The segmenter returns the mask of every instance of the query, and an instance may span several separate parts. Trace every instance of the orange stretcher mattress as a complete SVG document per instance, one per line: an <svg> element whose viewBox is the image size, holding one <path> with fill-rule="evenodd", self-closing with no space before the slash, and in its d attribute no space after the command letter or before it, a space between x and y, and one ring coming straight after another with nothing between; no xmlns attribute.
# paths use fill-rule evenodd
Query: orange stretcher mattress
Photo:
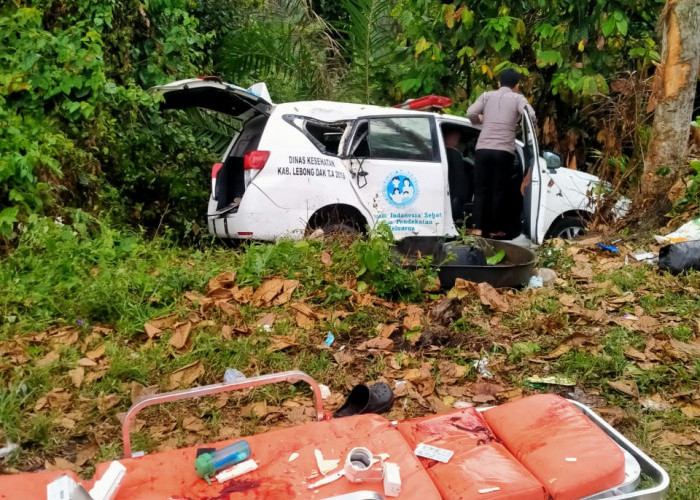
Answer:
<svg viewBox="0 0 700 500"><path fill-rule="evenodd" d="M515 401L484 411L484 418L494 432L513 455L539 479L554 500L574 500L620 485L625 479L625 461L623 452L606 434L571 403L559 396L551 394L539 394Z"/></svg>
<svg viewBox="0 0 700 500"><path fill-rule="evenodd" d="M399 423L398 428L412 447L422 443L454 451L453 457L446 464L431 459L421 458L423 464L439 490L444 500L468 500L472 499L495 500L545 500L547 495L542 485L523 465L519 463L494 435L482 416L473 407L437 415L409 420Z"/></svg>
<svg viewBox="0 0 700 500"><path fill-rule="evenodd" d="M259 469L222 484L213 479L210 487L195 474L193 465L197 447L172 450L119 461L128 469L114 500L162 500L297 499L319 499L361 490L370 490L383 493L382 482L372 482L353 484L343 478L314 490L308 490L305 485L322 478L306 479L318 470L314 450L319 449L325 459L340 459L339 468L343 465L346 456L353 447L365 446L375 454L389 453L389 461L399 464L403 490L399 499L438 500L441 496L402 435L389 421L377 415L363 415L354 417L311 423L296 427L277 430L245 438L250 444L253 459L259 464ZM46 499L46 484L62 474L58 472L14 474L0 477L0 500L13 500ZM100 477L110 464L104 463L97 467L95 477ZM221 448L232 441L216 443L216 448ZM291 453L298 453L299 457L290 462ZM88 490L93 483L86 483Z"/></svg>

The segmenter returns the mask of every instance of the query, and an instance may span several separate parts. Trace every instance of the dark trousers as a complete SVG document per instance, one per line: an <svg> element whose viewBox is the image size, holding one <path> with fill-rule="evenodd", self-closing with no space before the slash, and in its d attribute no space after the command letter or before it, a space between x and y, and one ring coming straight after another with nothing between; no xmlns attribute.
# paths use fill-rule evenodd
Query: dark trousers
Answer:
<svg viewBox="0 0 700 500"><path fill-rule="evenodd" d="M506 232L505 224L506 218L503 209L506 203L506 197L510 183L510 176L514 161L514 154L499 150L480 149L476 151L474 174L474 224L476 229L481 229L486 237L489 233Z"/></svg>

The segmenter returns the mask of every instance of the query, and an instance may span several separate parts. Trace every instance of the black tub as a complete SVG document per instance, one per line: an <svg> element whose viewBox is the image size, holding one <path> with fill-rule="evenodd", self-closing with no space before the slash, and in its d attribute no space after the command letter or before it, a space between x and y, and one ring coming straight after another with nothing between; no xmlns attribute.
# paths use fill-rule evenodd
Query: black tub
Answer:
<svg viewBox="0 0 700 500"><path fill-rule="evenodd" d="M439 268L439 278L443 288L453 288L456 279L460 278L475 282L486 282L495 287L511 287L516 288L527 284L533 273L536 258L534 253L530 250L508 242L483 238L481 240L487 257L494 254L503 249L505 253L504 259L498 264L493 266L471 265L466 265L451 257L450 248L458 243L439 237L409 237L397 242L396 249L399 253L405 256L408 265L413 264L418 256L426 257L433 256L433 265Z"/></svg>

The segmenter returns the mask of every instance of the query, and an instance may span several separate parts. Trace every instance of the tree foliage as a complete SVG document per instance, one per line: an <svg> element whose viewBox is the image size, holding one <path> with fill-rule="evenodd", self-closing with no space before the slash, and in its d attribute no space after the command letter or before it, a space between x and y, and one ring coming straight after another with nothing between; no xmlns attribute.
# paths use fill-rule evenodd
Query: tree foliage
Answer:
<svg viewBox="0 0 700 500"><path fill-rule="evenodd" d="M493 86L497 72L506 67L517 67L527 76L523 86L539 113L544 144L564 155L567 162L584 157L591 146L606 149L599 136L612 120L600 118L601 102L615 103L616 80L626 72L642 83L659 57L653 29L663 0L570 2L563 0L474 1L443 4L436 0L320 0L197 0L11 0L0 5L0 184L0 235L12 239L17 223L33 213L56 215L65 207L80 207L95 213L110 211L123 220L157 228L162 223L178 226L181 233L196 229L206 203L208 169L229 132L231 123L199 121L190 126L175 113L161 114L146 90L156 84L212 72L242 86L266 80L274 100L333 99L389 104L428 93L448 94L457 102L452 112L460 112L482 91ZM640 146L629 147L618 141L615 151L601 156L639 157ZM635 142L649 133L638 133Z"/></svg>

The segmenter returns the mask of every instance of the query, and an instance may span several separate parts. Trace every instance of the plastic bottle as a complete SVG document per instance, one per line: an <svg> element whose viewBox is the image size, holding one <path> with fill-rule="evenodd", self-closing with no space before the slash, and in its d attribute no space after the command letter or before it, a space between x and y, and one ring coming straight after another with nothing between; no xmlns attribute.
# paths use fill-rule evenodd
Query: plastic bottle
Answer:
<svg viewBox="0 0 700 500"><path fill-rule="evenodd" d="M195 471L199 477L203 478L211 485L210 477L223 470L250 458L251 452L249 444L244 440L242 440L210 453L204 453L195 459Z"/></svg>

